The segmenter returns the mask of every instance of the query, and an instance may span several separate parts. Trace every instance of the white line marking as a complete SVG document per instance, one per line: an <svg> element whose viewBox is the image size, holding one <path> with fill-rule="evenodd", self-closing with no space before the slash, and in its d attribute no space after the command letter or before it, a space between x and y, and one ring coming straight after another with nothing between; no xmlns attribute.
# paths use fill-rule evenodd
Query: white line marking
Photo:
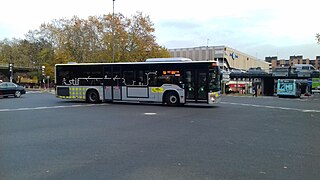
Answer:
<svg viewBox="0 0 320 180"><path fill-rule="evenodd" d="M320 113L320 110L316 110L300 109L295 108L283 107L274 106L260 105L251 104L239 103L224 102L220 102L220 103L225 104L236 105L247 106L256 107L263 108L276 109L287 110L296 111L308 113L309 112Z"/></svg>
<svg viewBox="0 0 320 180"><path fill-rule="evenodd" d="M144 113L144 115L156 115L158 113Z"/></svg>
<svg viewBox="0 0 320 180"><path fill-rule="evenodd" d="M85 105L78 105L62 106L55 106L41 107L25 108L9 109L0 109L0 112L6 112L21 111L25 111L40 110L51 109L68 108L84 107L101 106L105 106L108 104L87 104Z"/></svg>

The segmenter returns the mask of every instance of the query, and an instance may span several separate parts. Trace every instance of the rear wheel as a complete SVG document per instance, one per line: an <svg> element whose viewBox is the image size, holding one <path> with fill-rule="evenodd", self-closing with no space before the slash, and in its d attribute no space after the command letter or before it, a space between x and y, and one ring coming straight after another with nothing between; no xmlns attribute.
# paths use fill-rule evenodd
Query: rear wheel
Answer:
<svg viewBox="0 0 320 180"><path fill-rule="evenodd" d="M16 91L14 95L14 97L19 98L21 96L21 92L20 91Z"/></svg>
<svg viewBox="0 0 320 180"><path fill-rule="evenodd" d="M101 100L99 100L99 95L97 91L95 90L89 90L86 95L86 101L89 103L97 103Z"/></svg>
<svg viewBox="0 0 320 180"><path fill-rule="evenodd" d="M177 93L171 92L169 92L166 96L165 100L166 104L171 106L178 105L179 103L179 95L178 97Z"/></svg>

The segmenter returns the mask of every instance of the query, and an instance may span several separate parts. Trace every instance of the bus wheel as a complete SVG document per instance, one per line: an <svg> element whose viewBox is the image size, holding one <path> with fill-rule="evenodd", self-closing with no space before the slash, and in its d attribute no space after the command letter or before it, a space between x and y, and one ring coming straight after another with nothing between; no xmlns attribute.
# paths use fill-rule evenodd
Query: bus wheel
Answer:
<svg viewBox="0 0 320 180"><path fill-rule="evenodd" d="M95 90L89 90L86 95L86 101L89 103L98 103L99 101L99 95L97 91Z"/></svg>
<svg viewBox="0 0 320 180"><path fill-rule="evenodd" d="M167 105L173 106L174 105L178 105L179 103L179 98L177 94L178 93L170 92L166 95L166 101L165 101Z"/></svg>

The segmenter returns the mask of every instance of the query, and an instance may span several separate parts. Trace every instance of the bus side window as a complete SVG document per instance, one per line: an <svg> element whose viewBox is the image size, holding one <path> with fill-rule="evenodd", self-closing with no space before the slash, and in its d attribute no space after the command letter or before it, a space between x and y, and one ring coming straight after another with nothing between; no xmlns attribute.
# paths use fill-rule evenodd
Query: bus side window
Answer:
<svg viewBox="0 0 320 180"><path fill-rule="evenodd" d="M134 71L123 71L123 76L124 82L123 80L123 85L130 85L128 86L132 85L135 85L134 76Z"/></svg>
<svg viewBox="0 0 320 180"><path fill-rule="evenodd" d="M137 85L146 85L146 74L145 76L144 71L140 70L142 71L136 71L136 78L135 78L137 82L136 86Z"/></svg>
<svg viewBox="0 0 320 180"><path fill-rule="evenodd" d="M147 73L148 75L147 74L148 79L147 80L147 84L151 86L157 86L157 79L158 81L157 75L157 71L151 71Z"/></svg>

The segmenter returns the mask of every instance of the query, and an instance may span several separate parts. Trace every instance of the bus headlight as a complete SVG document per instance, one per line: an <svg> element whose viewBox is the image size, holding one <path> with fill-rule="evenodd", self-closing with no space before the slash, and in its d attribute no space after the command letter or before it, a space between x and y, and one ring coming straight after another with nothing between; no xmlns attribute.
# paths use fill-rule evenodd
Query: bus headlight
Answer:
<svg viewBox="0 0 320 180"><path fill-rule="evenodd" d="M217 92L212 92L214 93L210 93L210 97L212 98L216 98L220 96L219 95Z"/></svg>
<svg viewBox="0 0 320 180"><path fill-rule="evenodd" d="M219 92L211 92L213 93L209 93L209 101L214 102L218 102L220 98Z"/></svg>
<svg viewBox="0 0 320 180"><path fill-rule="evenodd" d="M210 100L214 102L216 98L217 96L218 98L218 94L215 92L211 93L210 94Z"/></svg>

